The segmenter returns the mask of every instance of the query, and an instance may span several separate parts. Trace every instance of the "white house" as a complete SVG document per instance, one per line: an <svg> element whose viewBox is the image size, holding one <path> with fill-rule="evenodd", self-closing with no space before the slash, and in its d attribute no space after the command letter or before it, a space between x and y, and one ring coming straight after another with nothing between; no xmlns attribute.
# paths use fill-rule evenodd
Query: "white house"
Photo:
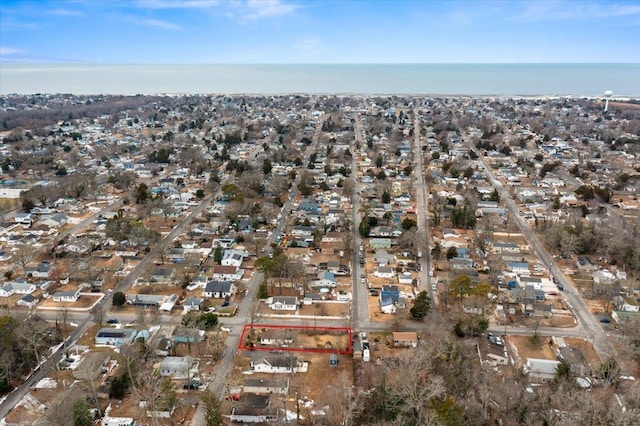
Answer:
<svg viewBox="0 0 640 426"><path fill-rule="evenodd" d="M184 300L183 305L183 314L185 314L192 311L199 311L203 300L200 298L195 297L191 298L188 298Z"/></svg>
<svg viewBox="0 0 640 426"><path fill-rule="evenodd" d="M220 281L236 281L242 279L245 271L236 266L218 265L214 265L212 268L212 279Z"/></svg>
<svg viewBox="0 0 640 426"><path fill-rule="evenodd" d="M56 292L53 295L53 301L56 302L76 302L79 298L80 289L78 289L74 292L70 291Z"/></svg>
<svg viewBox="0 0 640 426"><path fill-rule="evenodd" d="M24 306L28 308L33 308L37 305L38 301L38 299L33 296L29 294L27 294L18 300L17 305L22 306Z"/></svg>
<svg viewBox="0 0 640 426"><path fill-rule="evenodd" d="M299 305L299 301L297 297L289 296L275 296L268 299L268 303L269 307L273 310L277 310L296 311Z"/></svg>
<svg viewBox="0 0 640 426"><path fill-rule="evenodd" d="M379 267L374 271L373 275L377 277L384 278L392 278L395 276L395 272L393 268L386 266L384 267Z"/></svg>
<svg viewBox="0 0 640 426"><path fill-rule="evenodd" d="M197 364L192 357L188 356L183 357L177 356L168 356L161 362L159 370L161 376L170 376L175 379L186 378L191 377L192 370L197 366Z"/></svg>
<svg viewBox="0 0 640 426"><path fill-rule="evenodd" d="M14 294L30 294L36 290L36 285L31 283L23 282L10 282L3 284L0 288L0 297L8 297Z"/></svg>
<svg viewBox="0 0 640 426"><path fill-rule="evenodd" d="M412 284L413 280L412 275L410 272L406 271L398 275L398 282L401 284Z"/></svg>
<svg viewBox="0 0 640 426"><path fill-rule="evenodd" d="M380 308L382 313L389 314L395 314L397 309L396 306L391 298L386 298L380 301Z"/></svg>
<svg viewBox="0 0 640 426"><path fill-rule="evenodd" d="M507 269L511 272L518 274L529 274L530 272L530 268L528 262L507 262Z"/></svg>
<svg viewBox="0 0 640 426"><path fill-rule="evenodd" d="M245 251L229 249L231 250L225 250L223 257L221 261L221 265L230 266L240 267L244 259L243 252Z"/></svg>
<svg viewBox="0 0 640 426"><path fill-rule="evenodd" d="M330 287L332 288L336 286L336 278L334 273L330 271L323 271L318 273L318 280L313 283L313 287Z"/></svg>
<svg viewBox="0 0 640 426"><path fill-rule="evenodd" d="M204 298L221 298L230 297L235 292L235 288L234 284L228 281L212 281L207 283L204 289L203 294Z"/></svg>
<svg viewBox="0 0 640 426"><path fill-rule="evenodd" d="M308 368L308 362L300 361L297 357L277 355L265 355L260 353L256 353L250 363L250 370L256 372L280 374L289 374L302 372L306 372Z"/></svg>
<svg viewBox="0 0 640 426"><path fill-rule="evenodd" d="M134 418L120 417L112 417L108 416L103 417L101 421L101 426L135 426L136 424Z"/></svg>
<svg viewBox="0 0 640 426"><path fill-rule="evenodd" d="M529 374L532 379L537 379L543 381L552 380L555 376L557 367L560 363L559 361L542 359L527 358L526 364L523 368L524 372Z"/></svg>

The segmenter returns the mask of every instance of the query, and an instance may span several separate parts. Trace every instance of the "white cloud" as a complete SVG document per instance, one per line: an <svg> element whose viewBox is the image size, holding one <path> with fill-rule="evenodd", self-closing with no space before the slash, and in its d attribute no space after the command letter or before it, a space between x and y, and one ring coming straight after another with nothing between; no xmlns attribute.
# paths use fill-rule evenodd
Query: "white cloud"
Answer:
<svg viewBox="0 0 640 426"><path fill-rule="evenodd" d="M152 9L175 9L184 8L199 9L210 8L218 5L220 0L139 0L135 2L140 7Z"/></svg>
<svg viewBox="0 0 640 426"><path fill-rule="evenodd" d="M252 20L284 15L291 13L299 7L293 4L285 3L280 0L248 0L246 5L248 14L244 15L246 19Z"/></svg>
<svg viewBox="0 0 640 426"><path fill-rule="evenodd" d="M20 49L18 49L4 46L0 46L0 55L11 55L20 53L24 52Z"/></svg>
<svg viewBox="0 0 640 426"><path fill-rule="evenodd" d="M125 16L124 19L129 22L136 24L154 27L162 29L171 30L177 30L181 28L181 27L177 25L167 21L155 19L145 18L141 18L133 16Z"/></svg>
<svg viewBox="0 0 640 426"><path fill-rule="evenodd" d="M512 17L512 20L523 22L546 21L583 20L589 20L611 18L616 18L640 16L640 5L618 4L605 3L607 4L577 2L555 1L538 1L528 3L524 10L520 13Z"/></svg>
<svg viewBox="0 0 640 426"><path fill-rule="evenodd" d="M79 17L86 16L83 12L75 10L67 9L52 9L47 11L47 13L51 15L62 16L74 16Z"/></svg>
<svg viewBox="0 0 640 426"><path fill-rule="evenodd" d="M142 24L159 28L173 30L180 29L180 27L179 26L169 22L161 20L153 19L142 19L138 21Z"/></svg>

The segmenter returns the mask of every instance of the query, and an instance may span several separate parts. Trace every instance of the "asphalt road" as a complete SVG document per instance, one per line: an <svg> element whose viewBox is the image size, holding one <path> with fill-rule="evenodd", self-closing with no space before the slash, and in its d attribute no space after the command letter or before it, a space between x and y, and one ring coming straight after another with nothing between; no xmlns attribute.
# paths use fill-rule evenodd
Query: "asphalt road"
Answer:
<svg viewBox="0 0 640 426"><path fill-rule="evenodd" d="M354 154L352 157L352 178L354 182L353 194L351 194L352 214L352 227L351 231L352 235L352 288L351 321L353 330L359 330L369 322L369 306L368 301L369 295L368 291L367 278L364 266L360 264L359 258L361 253L366 256L366 252L363 241L359 233L359 228L361 217L360 207L361 208L359 191L360 185L358 177L358 155ZM355 141L362 146L366 145L366 139L360 115L356 115L354 129ZM365 281L363 284L361 276L365 273ZM362 246L363 250L358 249Z"/></svg>
<svg viewBox="0 0 640 426"><path fill-rule="evenodd" d="M421 121L416 108L413 112L414 118L414 160L415 166L414 170L415 179L416 206L418 246L418 250L422 252L422 256L418 261L421 266L420 279L420 291L427 291L432 301L432 307L435 307L436 295L432 288L430 272L432 267L431 262L430 246L429 223L428 188L425 183L424 176L423 156L420 131Z"/></svg>

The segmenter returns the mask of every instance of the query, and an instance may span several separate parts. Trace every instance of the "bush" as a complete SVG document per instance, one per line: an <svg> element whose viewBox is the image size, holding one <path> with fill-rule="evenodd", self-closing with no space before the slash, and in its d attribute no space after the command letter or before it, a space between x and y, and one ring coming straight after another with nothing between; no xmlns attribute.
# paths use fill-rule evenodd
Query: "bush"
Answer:
<svg viewBox="0 0 640 426"><path fill-rule="evenodd" d="M124 293L122 292L115 292L113 295L113 299L112 303L114 307L119 307L123 306L126 302L126 297Z"/></svg>

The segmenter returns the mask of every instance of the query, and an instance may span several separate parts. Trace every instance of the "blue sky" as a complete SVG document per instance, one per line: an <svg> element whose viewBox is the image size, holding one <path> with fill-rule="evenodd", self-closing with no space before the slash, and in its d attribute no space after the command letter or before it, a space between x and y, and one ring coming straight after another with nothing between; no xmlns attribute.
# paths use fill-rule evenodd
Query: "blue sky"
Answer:
<svg viewBox="0 0 640 426"><path fill-rule="evenodd" d="M39 1L2 0L0 7L0 61L115 63L386 63L567 62L640 62L640 1L583 1L579 0L503 1L427 1L415 0L379 1L333 0L99 0Z"/></svg>

